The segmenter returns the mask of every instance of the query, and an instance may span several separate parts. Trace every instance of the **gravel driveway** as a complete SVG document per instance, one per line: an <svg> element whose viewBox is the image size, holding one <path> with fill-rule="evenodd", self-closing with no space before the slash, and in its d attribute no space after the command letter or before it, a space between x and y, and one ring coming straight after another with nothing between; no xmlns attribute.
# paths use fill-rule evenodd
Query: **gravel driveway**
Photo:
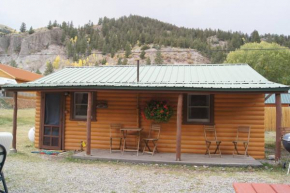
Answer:
<svg viewBox="0 0 290 193"><path fill-rule="evenodd" d="M69 161L63 159L47 156L49 155L39 155L33 157L36 159L26 158L19 158L19 156L9 156L6 163L4 172L7 182L8 187L10 192L33 192L37 193L46 192L200 192L204 193L217 192L234 192L232 185L233 182L249 182L286 183L288 179L278 178L272 175L264 174L263 171L254 172L250 169L244 168L244 170L233 171L223 168L212 168L181 166L168 166L121 163L100 162L82 161L81 163Z"/></svg>

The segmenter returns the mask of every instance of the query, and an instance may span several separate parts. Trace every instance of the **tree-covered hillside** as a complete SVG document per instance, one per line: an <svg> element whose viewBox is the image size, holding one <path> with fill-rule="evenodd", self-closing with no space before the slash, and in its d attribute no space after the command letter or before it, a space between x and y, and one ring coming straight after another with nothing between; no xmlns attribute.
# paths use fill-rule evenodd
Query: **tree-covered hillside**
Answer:
<svg viewBox="0 0 290 193"><path fill-rule="evenodd" d="M60 25L55 21L52 25L50 21L49 30L52 26L60 26L64 31L62 39L63 43L66 44L68 56L72 58L76 61L83 56L91 54L92 50L97 50L105 54L109 53L113 57L116 52L130 49L136 45L147 47L144 45L153 44L157 46L168 46L175 47L196 49L204 55L211 59L211 62L216 63L224 61L227 53L225 50L234 50L238 48L242 45L248 42L260 42L262 40L270 42L275 42L284 46L290 47L290 36L267 34L262 36L256 31L249 35L241 32L235 32L218 30L206 29L204 30L200 29L177 27L177 26L146 17L132 15L128 17L125 16L118 19L100 18L98 24L96 25L91 22L81 27L77 28L74 27L72 22L64 22Z"/></svg>

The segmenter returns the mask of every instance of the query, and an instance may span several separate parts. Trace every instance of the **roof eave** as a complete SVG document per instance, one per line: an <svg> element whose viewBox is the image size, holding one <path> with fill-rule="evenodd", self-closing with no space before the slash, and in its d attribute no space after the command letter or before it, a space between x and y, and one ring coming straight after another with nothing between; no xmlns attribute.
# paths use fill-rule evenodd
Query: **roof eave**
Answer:
<svg viewBox="0 0 290 193"><path fill-rule="evenodd" d="M10 87L9 85L3 87L5 91L49 91L53 90L58 91L63 91L84 90L126 90L130 91L134 90L139 91L171 91L175 92L180 91L184 91L191 92L189 91L202 92L251 92L272 93L288 93L290 87L265 88L201 88L179 87L146 87L138 86L134 87L130 86L63 86L43 87L39 86L35 87L22 87L24 86L18 87L14 86Z"/></svg>

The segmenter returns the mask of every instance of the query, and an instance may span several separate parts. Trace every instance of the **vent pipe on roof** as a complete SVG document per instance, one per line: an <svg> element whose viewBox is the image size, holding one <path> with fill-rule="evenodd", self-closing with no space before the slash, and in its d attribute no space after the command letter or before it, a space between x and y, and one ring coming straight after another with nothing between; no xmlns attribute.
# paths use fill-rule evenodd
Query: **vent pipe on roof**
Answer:
<svg viewBox="0 0 290 193"><path fill-rule="evenodd" d="M137 60L137 82L139 82L139 60Z"/></svg>

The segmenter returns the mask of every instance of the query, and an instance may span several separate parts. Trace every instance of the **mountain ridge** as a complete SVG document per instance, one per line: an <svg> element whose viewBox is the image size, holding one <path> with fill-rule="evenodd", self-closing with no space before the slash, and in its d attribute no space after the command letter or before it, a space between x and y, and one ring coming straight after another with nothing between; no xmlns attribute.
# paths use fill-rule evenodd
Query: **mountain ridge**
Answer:
<svg viewBox="0 0 290 193"><path fill-rule="evenodd" d="M207 29L203 30L199 29L179 27L147 17L143 17L134 15L128 17L124 16L117 19L100 18L97 24L90 22L77 28L73 26L73 22L64 22L59 25L56 21L41 29L36 29L34 33L11 33L0 36L0 62L8 64L13 60L17 63L18 67L32 71L39 71L44 72L47 62L53 63L55 70L63 67L72 65L76 66L87 65L122 64L135 64L137 59L140 59L141 64L161 62L156 59L158 51L162 62L167 64L190 63L188 64L209 63L223 63L228 51L237 49L242 45L248 42L261 41L275 42L288 47L290 46L290 37L281 35L269 34L265 34L261 36L255 30L250 36L246 33ZM143 51L144 56L140 58Z"/></svg>

